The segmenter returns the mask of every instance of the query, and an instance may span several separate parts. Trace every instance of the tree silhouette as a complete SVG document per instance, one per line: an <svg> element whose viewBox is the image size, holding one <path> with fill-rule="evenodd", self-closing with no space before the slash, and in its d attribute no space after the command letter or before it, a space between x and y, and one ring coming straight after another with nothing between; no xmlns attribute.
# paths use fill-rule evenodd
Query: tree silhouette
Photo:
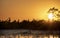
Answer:
<svg viewBox="0 0 60 38"><path fill-rule="evenodd" d="M40 20L38 21L34 19L32 21L26 20L22 20L24 21L19 22L19 19L18 21L14 20L15 21L9 22L11 21L10 17L9 19L4 21L0 21L0 29L23 29L36 30L59 30L60 26L60 21L53 21L51 25L52 26L48 26L51 24L47 22L46 24L45 20Z"/></svg>
<svg viewBox="0 0 60 38"><path fill-rule="evenodd" d="M57 20L60 20L60 12L57 8L53 7L54 8L50 8L48 11L48 13L52 13L53 14L56 19L57 17Z"/></svg>

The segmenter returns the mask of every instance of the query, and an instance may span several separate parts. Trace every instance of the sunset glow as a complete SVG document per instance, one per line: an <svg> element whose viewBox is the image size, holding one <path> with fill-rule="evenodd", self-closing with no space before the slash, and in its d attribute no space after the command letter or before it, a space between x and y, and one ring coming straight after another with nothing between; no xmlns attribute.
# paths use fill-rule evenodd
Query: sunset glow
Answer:
<svg viewBox="0 0 60 38"><path fill-rule="evenodd" d="M60 1L59 3L60 0L1 0L0 3L1 3L0 6L0 19L4 20L10 17L12 21L13 20L19 20L17 19L24 20L29 20L27 19L32 20L34 19L39 20L37 19L41 20L39 19L48 20L47 12L50 8L55 7L59 9L60 9ZM53 18L50 14L49 17L49 19L52 19Z"/></svg>

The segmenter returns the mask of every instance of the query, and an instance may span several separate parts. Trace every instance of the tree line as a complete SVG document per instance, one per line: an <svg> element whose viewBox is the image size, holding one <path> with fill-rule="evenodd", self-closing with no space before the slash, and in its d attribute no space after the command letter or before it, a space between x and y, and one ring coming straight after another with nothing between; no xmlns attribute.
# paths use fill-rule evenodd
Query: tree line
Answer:
<svg viewBox="0 0 60 38"><path fill-rule="evenodd" d="M38 21L33 19L32 21L26 20L22 20L24 21L19 22L19 20L17 21L15 20L11 22L11 21L10 17L8 20L2 21L0 19L0 29L23 29L36 30L59 30L60 26L60 21L54 21L51 23L43 21L45 20L40 20Z"/></svg>

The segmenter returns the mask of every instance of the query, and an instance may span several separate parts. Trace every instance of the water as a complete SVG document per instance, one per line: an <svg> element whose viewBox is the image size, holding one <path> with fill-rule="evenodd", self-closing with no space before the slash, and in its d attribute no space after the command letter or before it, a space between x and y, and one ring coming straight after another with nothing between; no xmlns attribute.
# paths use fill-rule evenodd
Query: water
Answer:
<svg viewBox="0 0 60 38"><path fill-rule="evenodd" d="M57 35L55 36L51 35L45 36L47 35L38 35L40 36L34 35L2 35L4 36L0 36L0 38L59 38L59 36Z"/></svg>
<svg viewBox="0 0 60 38"><path fill-rule="evenodd" d="M54 31L52 35L49 31L37 31L25 30L0 30L0 38L59 38L58 32L59 33L58 31Z"/></svg>

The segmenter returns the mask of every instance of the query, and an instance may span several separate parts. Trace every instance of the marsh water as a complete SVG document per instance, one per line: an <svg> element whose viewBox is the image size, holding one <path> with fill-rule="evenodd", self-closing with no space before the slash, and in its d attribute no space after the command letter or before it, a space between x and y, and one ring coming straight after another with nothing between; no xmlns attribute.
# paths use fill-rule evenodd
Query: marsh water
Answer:
<svg viewBox="0 0 60 38"><path fill-rule="evenodd" d="M33 30L35 31L29 30L0 30L0 38L60 38L59 31L41 31Z"/></svg>

